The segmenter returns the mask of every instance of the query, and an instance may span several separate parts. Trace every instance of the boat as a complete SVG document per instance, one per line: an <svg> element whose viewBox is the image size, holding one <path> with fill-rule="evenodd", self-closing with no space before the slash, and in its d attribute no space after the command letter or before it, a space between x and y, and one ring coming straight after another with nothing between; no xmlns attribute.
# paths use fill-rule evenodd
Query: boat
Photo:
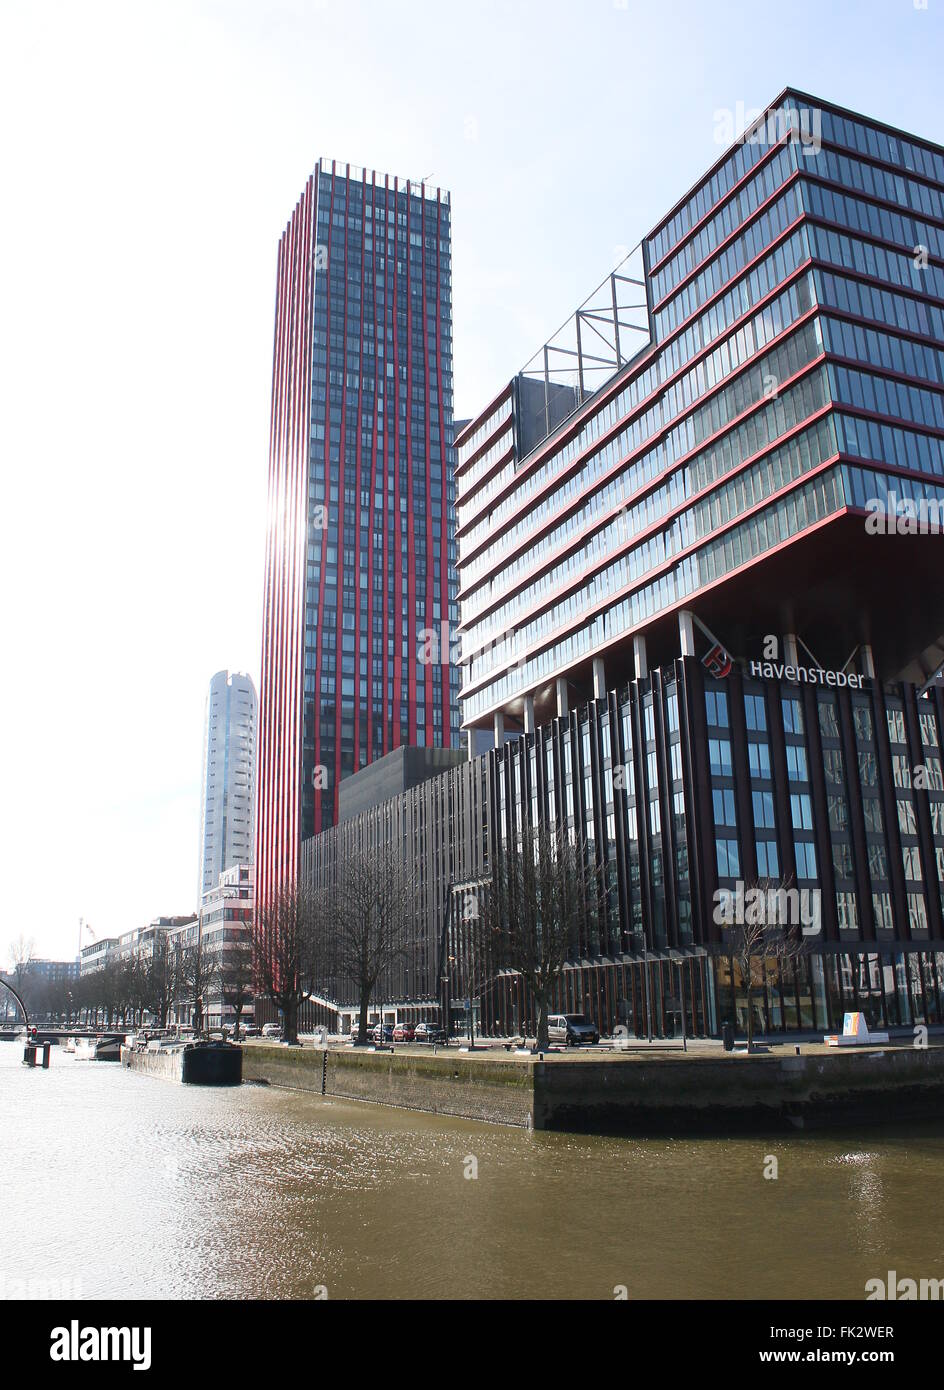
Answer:
<svg viewBox="0 0 944 1390"><path fill-rule="evenodd" d="M205 1085L240 1085L242 1078L242 1048L229 1043L210 1040L183 1040L172 1038L140 1039L132 1046L121 1046L120 1059L122 1065L131 1069L186 1084Z"/></svg>
<svg viewBox="0 0 944 1390"><path fill-rule="evenodd" d="M74 1053L76 1060L93 1060L115 1062L120 1061L120 1047L126 1036L120 1032L89 1037L81 1036L69 1040L65 1045L65 1050Z"/></svg>

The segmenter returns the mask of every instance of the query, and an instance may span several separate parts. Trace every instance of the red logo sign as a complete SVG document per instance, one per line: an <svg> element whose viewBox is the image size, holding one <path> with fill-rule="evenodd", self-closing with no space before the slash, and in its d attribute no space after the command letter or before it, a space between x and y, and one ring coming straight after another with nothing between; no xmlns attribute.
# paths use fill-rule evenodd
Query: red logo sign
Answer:
<svg viewBox="0 0 944 1390"><path fill-rule="evenodd" d="M716 643L702 659L702 663L714 678L719 679L727 676L732 670L733 660L731 656L720 643Z"/></svg>

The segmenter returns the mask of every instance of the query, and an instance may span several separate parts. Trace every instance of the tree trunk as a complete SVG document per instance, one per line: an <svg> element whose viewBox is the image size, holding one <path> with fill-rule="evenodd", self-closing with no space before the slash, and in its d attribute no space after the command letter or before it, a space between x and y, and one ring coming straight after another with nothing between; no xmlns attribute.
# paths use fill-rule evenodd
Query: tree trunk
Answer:
<svg viewBox="0 0 944 1390"><path fill-rule="evenodd" d="M357 1041L358 1045L366 1045L367 1039L367 1028L370 993L369 987L362 987L361 991L359 1016L358 1033Z"/></svg>
<svg viewBox="0 0 944 1390"><path fill-rule="evenodd" d="M285 999L283 1006L283 1041L291 1043L297 1042L298 1038L297 1034L298 1004L295 999Z"/></svg>
<svg viewBox="0 0 944 1390"><path fill-rule="evenodd" d="M536 995L535 999L537 1008L537 1028L535 1048L536 1052L544 1052L548 1050L549 1043L548 1032L549 1005L545 997Z"/></svg>

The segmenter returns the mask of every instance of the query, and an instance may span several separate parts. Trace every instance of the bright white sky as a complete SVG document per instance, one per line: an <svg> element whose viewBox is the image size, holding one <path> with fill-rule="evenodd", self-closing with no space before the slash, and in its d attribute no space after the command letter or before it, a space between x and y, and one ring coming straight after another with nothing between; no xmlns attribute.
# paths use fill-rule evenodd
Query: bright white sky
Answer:
<svg viewBox="0 0 944 1390"><path fill-rule="evenodd" d="M35 938L37 954L74 956L80 915L102 936L194 907L203 701L211 673L226 666L258 675L267 435L277 239L319 154L411 177L430 176L453 192L456 416L475 414L717 156L716 111L766 105L787 82L944 142L940 94L944 0L796 0L788 5L698 0L212 0L0 1L0 406L3 768L0 798L4 907L0 954L20 931Z"/></svg>

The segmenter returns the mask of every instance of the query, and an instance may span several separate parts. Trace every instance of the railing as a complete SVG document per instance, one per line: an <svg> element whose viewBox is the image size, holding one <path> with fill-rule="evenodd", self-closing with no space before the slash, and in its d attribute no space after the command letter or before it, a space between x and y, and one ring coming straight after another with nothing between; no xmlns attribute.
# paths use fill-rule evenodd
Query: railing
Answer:
<svg viewBox="0 0 944 1390"><path fill-rule="evenodd" d="M516 379L517 453L519 462L550 435L552 431L650 343L649 309L642 242L632 249L520 371Z"/></svg>

